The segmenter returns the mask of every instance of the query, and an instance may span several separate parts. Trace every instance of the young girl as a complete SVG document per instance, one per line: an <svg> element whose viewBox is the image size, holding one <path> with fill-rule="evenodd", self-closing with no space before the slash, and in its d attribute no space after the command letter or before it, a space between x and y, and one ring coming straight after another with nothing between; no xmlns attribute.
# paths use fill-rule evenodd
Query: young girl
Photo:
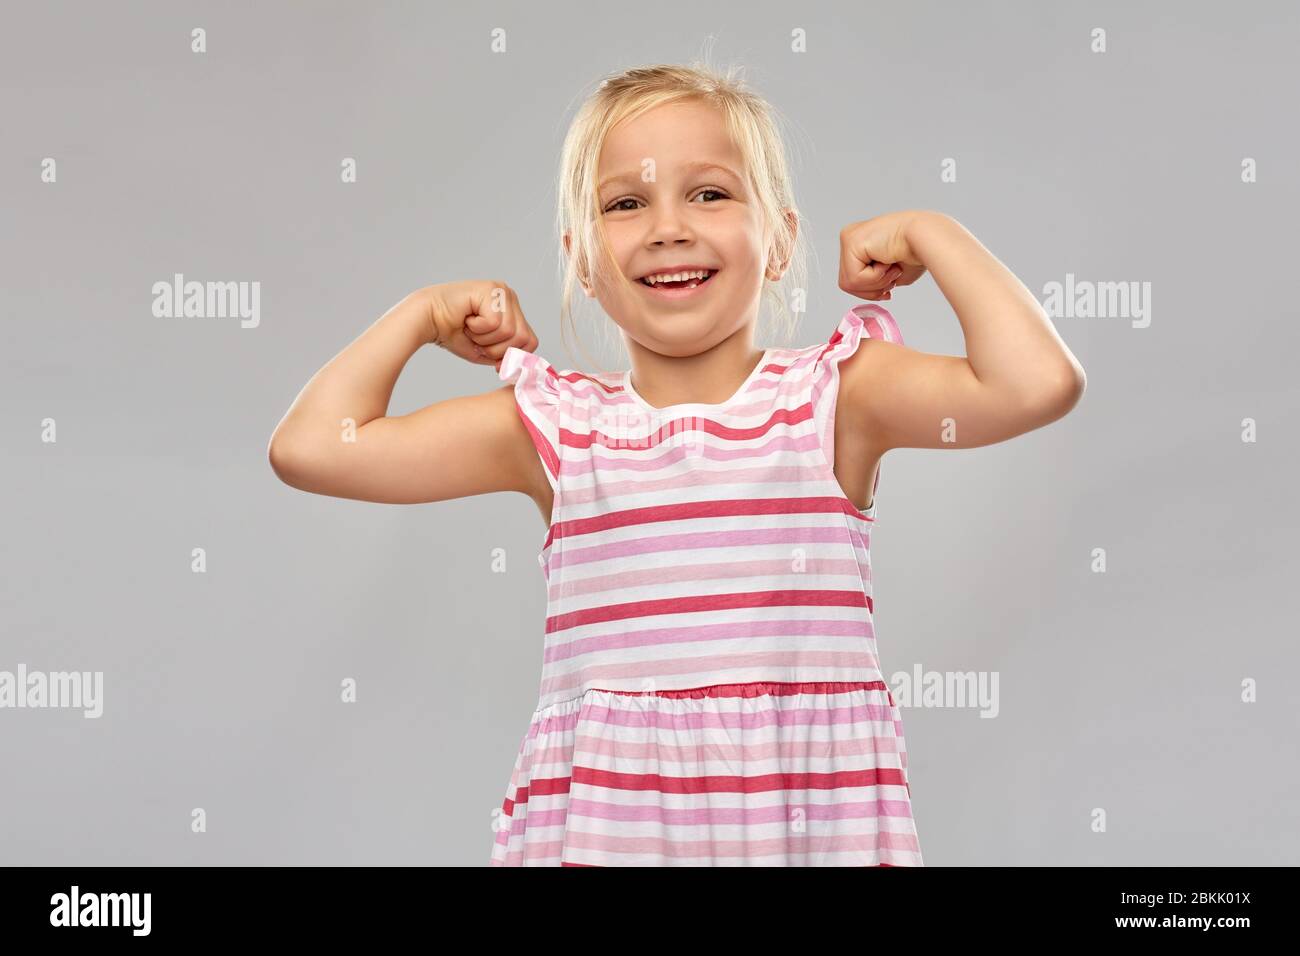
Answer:
<svg viewBox="0 0 1300 956"><path fill-rule="evenodd" d="M1084 391L1084 374L1029 291L960 224L934 211L905 211L853 222L841 230L840 289L876 303L930 271L966 334L967 357L927 354L905 347L891 313L872 303L851 308L814 346L760 349L753 344L761 297L799 271L800 232L780 136L768 105L733 79L703 69L660 65L608 78L579 111L563 148L559 226L565 252L564 319L575 279L618 327L631 358L629 371L591 374L554 368L542 357L513 291L503 282L463 281L417 289L312 377L276 430L268 455L283 481L310 492L383 502L431 502L497 491L521 492L534 499L549 527L539 559L548 587L540 700L515 760L489 861L495 865L923 865L912 809L901 713L884 679L875 641L869 548L881 456L891 447L970 448L1006 440L1064 416ZM428 342L496 370L507 385L484 394L448 399L406 416L385 415L393 384L411 355Z"/></svg>

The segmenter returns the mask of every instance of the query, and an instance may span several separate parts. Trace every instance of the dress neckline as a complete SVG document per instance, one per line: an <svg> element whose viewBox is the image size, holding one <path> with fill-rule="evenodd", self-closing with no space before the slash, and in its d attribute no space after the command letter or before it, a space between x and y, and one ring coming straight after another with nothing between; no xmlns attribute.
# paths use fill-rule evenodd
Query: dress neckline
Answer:
<svg viewBox="0 0 1300 956"><path fill-rule="evenodd" d="M671 412L682 409L698 409L702 410L719 409L729 406L741 397L769 362L774 349L770 348L764 350L758 362L748 376L729 398L719 403L686 402L657 407L650 404L637 392L631 381L631 369L624 370L620 378L620 382L626 394L645 410L657 413Z"/></svg>

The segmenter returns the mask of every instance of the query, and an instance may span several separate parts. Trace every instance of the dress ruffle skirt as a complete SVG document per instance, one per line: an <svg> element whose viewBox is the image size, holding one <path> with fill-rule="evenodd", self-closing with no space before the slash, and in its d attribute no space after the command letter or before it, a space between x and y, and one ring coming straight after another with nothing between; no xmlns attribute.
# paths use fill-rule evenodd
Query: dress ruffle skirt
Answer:
<svg viewBox="0 0 1300 956"><path fill-rule="evenodd" d="M497 827L491 865L634 866L874 866L923 865L911 812L901 715L885 682L865 682L748 683L642 693L594 689L537 711L522 742Z"/></svg>

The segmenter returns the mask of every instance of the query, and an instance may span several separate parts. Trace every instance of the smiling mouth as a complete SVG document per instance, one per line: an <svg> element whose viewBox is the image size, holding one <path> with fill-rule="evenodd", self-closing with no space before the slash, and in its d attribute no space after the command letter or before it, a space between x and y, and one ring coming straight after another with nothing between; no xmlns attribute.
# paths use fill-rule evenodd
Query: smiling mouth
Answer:
<svg viewBox="0 0 1300 956"><path fill-rule="evenodd" d="M637 281L651 289L668 290L684 290L696 288L709 282L716 274L718 270L710 270L703 279L693 277L685 280L675 281L662 281L651 283L644 277Z"/></svg>

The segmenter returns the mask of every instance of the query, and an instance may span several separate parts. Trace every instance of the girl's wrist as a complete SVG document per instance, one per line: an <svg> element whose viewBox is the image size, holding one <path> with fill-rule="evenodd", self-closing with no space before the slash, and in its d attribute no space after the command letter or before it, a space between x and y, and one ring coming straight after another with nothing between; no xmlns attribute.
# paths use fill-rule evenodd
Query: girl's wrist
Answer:
<svg viewBox="0 0 1300 956"><path fill-rule="evenodd" d="M922 209L912 211L903 228L903 235L908 247L916 259L928 268L926 260L927 247L931 248L934 238L945 233L951 234L953 230L965 230L954 218L936 210Z"/></svg>
<svg viewBox="0 0 1300 956"><path fill-rule="evenodd" d="M404 311L408 316L421 345L438 345L447 340L452 331L448 323L449 311L436 286L426 286L411 293L403 303L408 307Z"/></svg>
<svg viewBox="0 0 1300 956"><path fill-rule="evenodd" d="M908 239L919 230L931 228L937 223L950 222L955 221L940 211L928 209L908 210L903 232Z"/></svg>

